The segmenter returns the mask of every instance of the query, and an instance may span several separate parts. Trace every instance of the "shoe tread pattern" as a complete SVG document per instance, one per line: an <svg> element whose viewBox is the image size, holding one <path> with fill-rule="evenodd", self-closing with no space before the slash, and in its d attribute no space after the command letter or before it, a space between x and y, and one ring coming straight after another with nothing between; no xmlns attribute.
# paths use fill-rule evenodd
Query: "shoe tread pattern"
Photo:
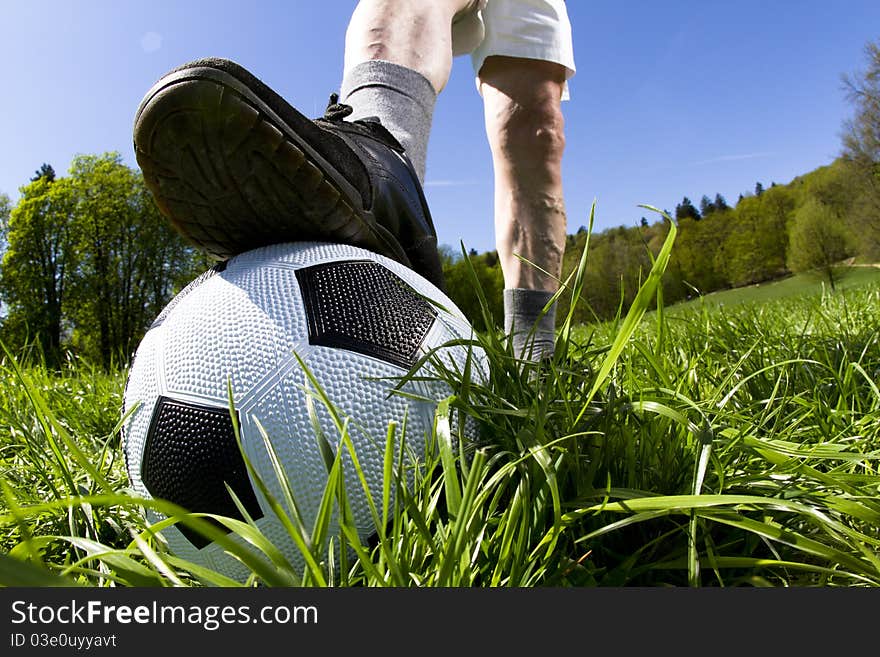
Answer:
<svg viewBox="0 0 880 657"><path fill-rule="evenodd" d="M136 121L135 156L159 208L186 239L220 261L256 247L284 241L330 240L379 251L367 223L327 174L267 116L235 91L212 80L192 79L176 82L157 92L144 106Z"/></svg>

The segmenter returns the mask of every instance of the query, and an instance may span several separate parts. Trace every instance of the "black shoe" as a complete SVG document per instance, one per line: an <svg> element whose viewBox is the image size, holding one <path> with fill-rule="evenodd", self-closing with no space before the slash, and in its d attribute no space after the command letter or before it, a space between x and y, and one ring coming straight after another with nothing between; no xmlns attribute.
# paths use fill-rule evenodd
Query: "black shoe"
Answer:
<svg viewBox="0 0 880 657"><path fill-rule="evenodd" d="M443 278L435 231L420 182L402 146L377 119L343 121L352 108L338 104L334 95L323 119L309 120L241 66L225 59L205 59L189 63L166 74L149 90L137 111L134 124L134 148L138 164L160 210L186 239L219 261L257 247L279 242L317 240L358 246L393 259L408 266L443 290Z"/></svg>

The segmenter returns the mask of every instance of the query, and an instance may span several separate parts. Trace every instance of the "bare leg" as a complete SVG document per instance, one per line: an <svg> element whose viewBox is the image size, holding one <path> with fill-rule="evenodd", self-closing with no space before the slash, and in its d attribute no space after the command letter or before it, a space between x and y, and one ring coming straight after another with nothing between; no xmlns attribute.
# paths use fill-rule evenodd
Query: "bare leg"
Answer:
<svg viewBox="0 0 880 657"><path fill-rule="evenodd" d="M484 99L486 129L493 157L495 184L495 219L496 241L506 287L556 291L558 283L515 256L521 256L556 277L560 277L566 233L566 217L562 186L561 165L564 146L564 122L560 104L566 69L560 65L544 61L495 56L487 58L479 74L481 91Z"/></svg>

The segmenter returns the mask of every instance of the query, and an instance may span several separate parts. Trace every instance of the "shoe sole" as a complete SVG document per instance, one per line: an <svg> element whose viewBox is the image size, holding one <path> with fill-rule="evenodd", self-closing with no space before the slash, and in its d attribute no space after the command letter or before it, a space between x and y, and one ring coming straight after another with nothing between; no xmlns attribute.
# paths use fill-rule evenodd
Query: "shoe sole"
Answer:
<svg viewBox="0 0 880 657"><path fill-rule="evenodd" d="M160 210L186 239L219 261L267 244L294 241L329 241L362 247L405 263L409 261L393 237L385 236L370 212L363 207L362 197L341 172L323 158L243 82L224 71L202 65L173 72L159 81L146 95L135 116L134 143L137 162Z"/></svg>

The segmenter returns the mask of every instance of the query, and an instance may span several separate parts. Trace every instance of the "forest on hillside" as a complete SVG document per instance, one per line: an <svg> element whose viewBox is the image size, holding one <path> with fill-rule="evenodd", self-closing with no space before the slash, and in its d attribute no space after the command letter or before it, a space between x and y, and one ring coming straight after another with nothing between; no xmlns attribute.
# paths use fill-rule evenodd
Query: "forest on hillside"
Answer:
<svg viewBox="0 0 880 657"><path fill-rule="evenodd" d="M0 341L13 353L42 359L51 367L59 366L70 351L107 369L128 362L149 324L179 289L211 265L207 258L182 240L156 208L139 171L124 165L118 152L74 157L66 175L60 176L45 162L22 187L16 205L0 193ZM794 272L813 271L835 285L833 265L851 256L870 262L880 261L880 41L865 46L866 68L843 78L854 115L843 126L840 158L783 184L758 182L753 189L731 202L709 189L697 203L686 197L665 216L647 211L638 224L594 232L584 225L567 236L562 282L574 271L587 248L585 298L576 307L576 322L604 320L628 309L674 221L679 231L662 284L662 301L667 304L722 289L776 279ZM500 326L503 282L497 252L459 254L444 248L444 267L448 294L480 330ZM491 327L483 320L478 289L488 305ZM559 317L565 317L571 298L561 296Z"/></svg>

